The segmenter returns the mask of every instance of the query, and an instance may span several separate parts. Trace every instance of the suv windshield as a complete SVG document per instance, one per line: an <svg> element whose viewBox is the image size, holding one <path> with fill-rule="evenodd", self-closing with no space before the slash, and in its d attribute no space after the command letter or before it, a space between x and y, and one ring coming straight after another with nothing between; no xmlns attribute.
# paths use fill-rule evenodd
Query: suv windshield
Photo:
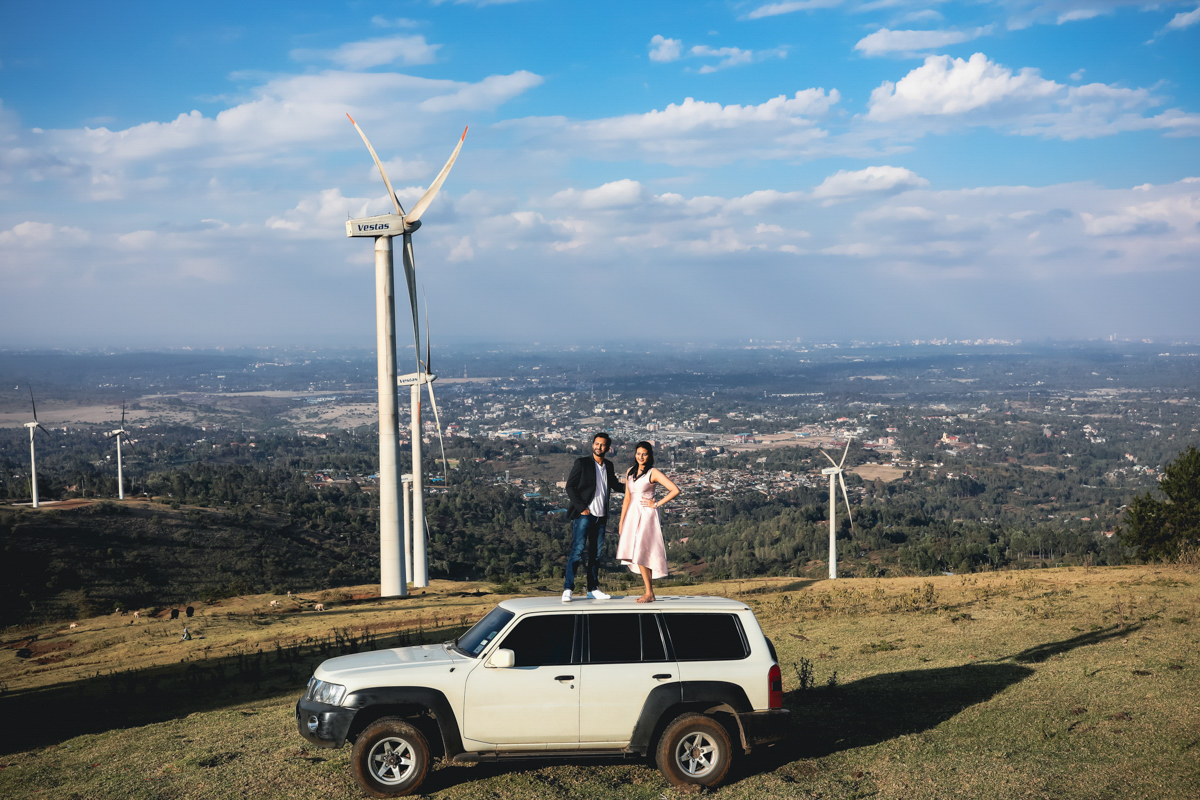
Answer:
<svg viewBox="0 0 1200 800"><path fill-rule="evenodd" d="M513 617L514 613L497 606L490 611L487 615L457 640L455 647L470 657L477 657L487 645L491 642Z"/></svg>

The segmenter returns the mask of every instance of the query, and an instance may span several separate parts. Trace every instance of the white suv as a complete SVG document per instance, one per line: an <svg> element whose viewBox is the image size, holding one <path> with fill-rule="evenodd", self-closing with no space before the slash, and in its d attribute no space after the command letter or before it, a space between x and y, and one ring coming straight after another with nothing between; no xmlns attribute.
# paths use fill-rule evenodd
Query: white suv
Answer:
<svg viewBox="0 0 1200 800"><path fill-rule="evenodd" d="M413 793L423 783L434 755L458 762L560 756L652 756L671 784L715 786L725 778L735 753L783 738L790 713L782 707L781 675L774 649L746 604L719 597L663 596L652 604L636 604L633 597L562 604L557 597L504 600L459 639L436 645L414 646L333 658L320 665L295 709L300 734L311 743L328 748L354 743L351 766L358 783L369 796L388 797Z"/></svg>

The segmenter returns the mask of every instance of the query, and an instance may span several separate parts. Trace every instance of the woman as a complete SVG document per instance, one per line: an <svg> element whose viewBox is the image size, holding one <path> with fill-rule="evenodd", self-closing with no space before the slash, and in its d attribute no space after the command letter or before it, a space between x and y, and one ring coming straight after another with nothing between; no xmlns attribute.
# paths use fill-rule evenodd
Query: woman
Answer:
<svg viewBox="0 0 1200 800"><path fill-rule="evenodd" d="M619 526L619 542L617 557L620 562L628 564L631 571L640 573L645 583L645 593L635 602L642 603L654 602L655 598L651 583L652 578L666 578L668 569L662 532L657 510L681 494L679 488L654 466L653 447L648 441L636 444L635 463L627 472L626 488ZM655 484L663 486L668 492L661 500L655 502Z"/></svg>

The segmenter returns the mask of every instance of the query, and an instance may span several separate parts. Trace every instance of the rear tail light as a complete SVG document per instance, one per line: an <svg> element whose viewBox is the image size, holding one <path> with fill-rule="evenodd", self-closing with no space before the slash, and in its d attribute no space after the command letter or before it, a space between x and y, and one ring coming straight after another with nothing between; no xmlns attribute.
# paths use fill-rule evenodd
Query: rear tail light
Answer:
<svg viewBox="0 0 1200 800"><path fill-rule="evenodd" d="M782 679L781 670L778 664L774 664L770 669L768 675L769 709L780 709L783 705L783 700Z"/></svg>

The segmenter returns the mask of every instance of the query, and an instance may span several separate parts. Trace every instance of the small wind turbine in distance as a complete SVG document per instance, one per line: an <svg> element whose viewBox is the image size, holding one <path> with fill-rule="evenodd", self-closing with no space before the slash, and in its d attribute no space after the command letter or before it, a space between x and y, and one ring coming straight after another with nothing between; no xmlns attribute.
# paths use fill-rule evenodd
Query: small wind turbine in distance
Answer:
<svg viewBox="0 0 1200 800"><path fill-rule="evenodd" d="M820 450L833 466L822 470L822 475L829 475L829 499L830 503L829 518L829 579L837 579L836 526L836 492L835 479L841 483L842 493L845 500L847 515L853 530L853 523L848 496L843 475L843 465L848 454L851 438L848 437L845 449L841 461L835 463L825 450Z"/></svg>
<svg viewBox="0 0 1200 800"><path fill-rule="evenodd" d="M31 399L31 404L33 416L33 421L24 424L24 426L29 429L30 443L31 467L31 484L32 508L39 508L39 503L36 469L35 436L35 432L40 429L44 434L49 435L48 431L38 422L36 412L36 406L31 387L29 387Z"/></svg>
<svg viewBox="0 0 1200 800"><path fill-rule="evenodd" d="M412 581L416 587L428 585L428 527L424 516L418 517L413 514L409 501L409 485L418 486L411 473L402 477L404 521L403 526L403 544L407 579ZM425 298L425 318L427 327L426 346L427 353L423 371L400 376L397 380L399 386L409 386L412 411L412 422L411 435L414 442L414 459L418 458L421 451L422 436L420 386L425 385L428 389L442 456L444 480L448 484L448 464L445 456L444 443L433 387L436 376L431 370L431 337L429 331L428 302ZM418 469L416 481L421 477Z"/></svg>
<svg viewBox="0 0 1200 800"><path fill-rule="evenodd" d="M119 428L105 434L108 439L116 438L117 442L118 490L120 500L124 500L122 453L121 442L130 440L129 433L124 429L125 421L125 404L123 400L122 405L121 423Z"/></svg>
<svg viewBox="0 0 1200 800"><path fill-rule="evenodd" d="M347 114L366 145L382 177L395 212L346 222L347 237L371 237L375 239L376 282L378 391L379 400L381 596L407 596L405 557L401 545L399 510L398 431L393 249L391 237L403 236L403 261L413 324L417 376L428 375L421 365L415 269L412 235L420 226L420 218L440 189L461 150L467 129L439 174L410 212L406 214L374 149L358 124ZM412 451L413 473L413 519L424 521L424 510L421 471L421 446L419 408L414 409ZM420 588L428 584L424 535L413 535L414 585ZM430 381L425 377L412 384L414 401L419 405L419 385Z"/></svg>

